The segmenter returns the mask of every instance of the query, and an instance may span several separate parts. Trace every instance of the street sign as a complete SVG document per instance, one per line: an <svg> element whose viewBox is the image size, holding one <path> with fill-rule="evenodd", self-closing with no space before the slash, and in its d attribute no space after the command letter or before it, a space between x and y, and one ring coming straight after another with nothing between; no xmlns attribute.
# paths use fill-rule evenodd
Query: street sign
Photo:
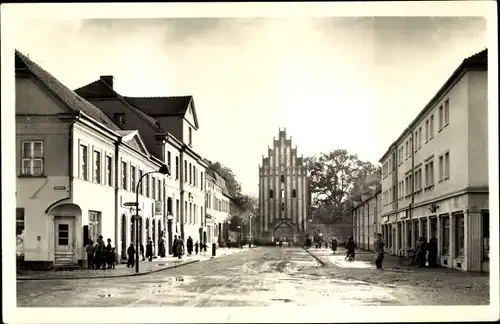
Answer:
<svg viewBox="0 0 500 324"><path fill-rule="evenodd" d="M125 201L124 206L128 207L133 206L138 206L138 203L136 202L126 202Z"/></svg>

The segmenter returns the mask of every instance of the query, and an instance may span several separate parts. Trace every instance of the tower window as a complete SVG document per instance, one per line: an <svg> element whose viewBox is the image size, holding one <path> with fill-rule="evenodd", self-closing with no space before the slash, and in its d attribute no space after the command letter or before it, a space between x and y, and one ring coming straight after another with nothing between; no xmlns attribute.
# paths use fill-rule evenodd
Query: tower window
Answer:
<svg viewBox="0 0 500 324"><path fill-rule="evenodd" d="M283 188L281 191L281 198L284 199L285 197L285 191Z"/></svg>
<svg viewBox="0 0 500 324"><path fill-rule="evenodd" d="M292 194L293 198L296 198L296 189L293 189Z"/></svg>
<svg viewBox="0 0 500 324"><path fill-rule="evenodd" d="M281 205L281 209L283 212L285 208L285 204L283 202Z"/></svg>
<svg viewBox="0 0 500 324"><path fill-rule="evenodd" d="M285 180L285 178L283 174L281 176L281 182L283 183Z"/></svg>
<svg viewBox="0 0 500 324"><path fill-rule="evenodd" d="M273 196L273 190L271 189L269 193L269 197L271 198L275 198Z"/></svg>

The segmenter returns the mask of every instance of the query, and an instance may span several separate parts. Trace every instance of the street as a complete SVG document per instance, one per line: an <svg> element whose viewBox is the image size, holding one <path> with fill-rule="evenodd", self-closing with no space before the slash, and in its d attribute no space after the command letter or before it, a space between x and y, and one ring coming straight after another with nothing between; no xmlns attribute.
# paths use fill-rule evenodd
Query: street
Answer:
<svg viewBox="0 0 500 324"><path fill-rule="evenodd" d="M439 269L435 272L444 271L442 276L437 275L439 286L428 280L429 274L420 275L415 271L400 272L390 268L378 271L362 258L353 262L343 262L343 250L333 257L331 250L310 250L324 262L324 267L308 252L301 248L260 247L215 259L195 263L142 276L119 278L101 278L74 280L17 281L17 307L110 307L149 306L153 307L172 306L207 307L268 306L278 305L315 306L335 305L340 306L404 305L485 305L489 303L488 276L477 276ZM453 281L461 284L453 286Z"/></svg>

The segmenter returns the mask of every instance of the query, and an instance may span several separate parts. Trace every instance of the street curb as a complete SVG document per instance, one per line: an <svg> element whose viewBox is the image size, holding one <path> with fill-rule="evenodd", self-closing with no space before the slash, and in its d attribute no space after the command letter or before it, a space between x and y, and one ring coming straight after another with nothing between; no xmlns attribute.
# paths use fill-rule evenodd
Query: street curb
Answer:
<svg viewBox="0 0 500 324"><path fill-rule="evenodd" d="M97 276L75 277L48 278L35 278L19 277L15 279L18 281L36 281L59 280L71 280L94 279L101 279L118 278L138 276L146 275L163 271L180 267L186 265L196 263L201 261L199 260L191 260L186 262L169 266L163 268L150 271L141 273L134 273L119 275Z"/></svg>
<svg viewBox="0 0 500 324"><path fill-rule="evenodd" d="M320 263L322 267L325 267L326 265L326 263L307 249L303 247L302 247L305 251L318 261Z"/></svg>

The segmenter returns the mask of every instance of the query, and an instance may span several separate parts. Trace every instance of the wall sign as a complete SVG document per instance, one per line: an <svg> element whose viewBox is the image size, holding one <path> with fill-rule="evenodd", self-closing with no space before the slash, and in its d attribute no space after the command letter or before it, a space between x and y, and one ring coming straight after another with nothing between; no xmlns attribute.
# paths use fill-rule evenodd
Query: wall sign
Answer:
<svg viewBox="0 0 500 324"><path fill-rule="evenodd" d="M66 186L54 186L54 190L66 190Z"/></svg>

